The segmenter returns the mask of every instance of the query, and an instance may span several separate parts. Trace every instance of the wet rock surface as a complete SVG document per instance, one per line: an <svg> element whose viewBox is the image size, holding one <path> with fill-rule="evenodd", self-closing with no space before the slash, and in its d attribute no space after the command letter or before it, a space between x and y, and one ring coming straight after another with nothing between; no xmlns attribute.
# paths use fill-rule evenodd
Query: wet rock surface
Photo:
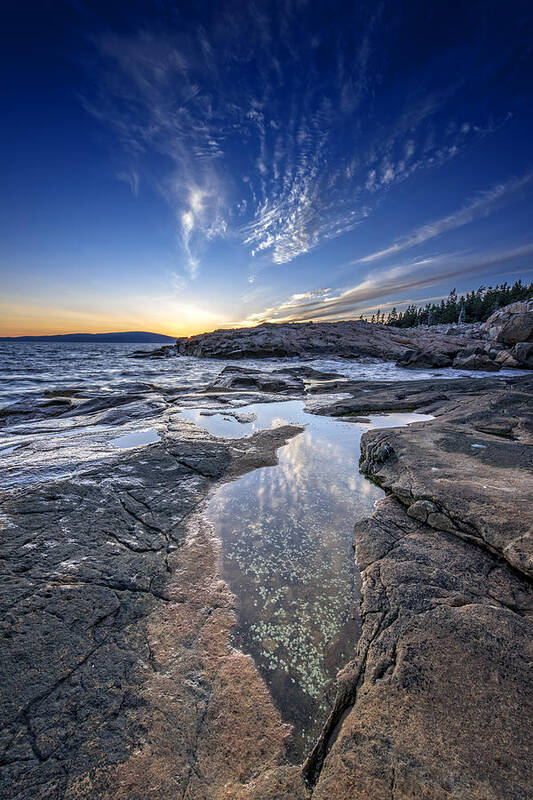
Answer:
<svg viewBox="0 0 533 800"><path fill-rule="evenodd" d="M392 432L371 432L363 437L361 469L406 505L408 514L436 528L478 543L506 559L511 565L525 574L533 577L533 518L531 514L533 491L533 379L527 378L522 381L504 381L490 391L472 393L456 406L453 394L432 412L438 416L435 421Z"/></svg>
<svg viewBox="0 0 533 800"><path fill-rule="evenodd" d="M408 350L396 361L399 366L410 368L437 368L452 366L452 358L448 355L437 352L430 352L419 350Z"/></svg>
<svg viewBox="0 0 533 800"><path fill-rule="evenodd" d="M5 578L2 593L2 706L0 795L21 800L48 798L227 800L390 798L529 799L532 610L533 380L529 376L363 382L304 366L284 364L272 371L233 367L201 385L158 389L141 383L122 395L98 396L70 387L43 399L49 406L27 400L3 416L5 426L16 424L12 446L30 448L35 457L36 483L1 491L0 546ZM200 512L211 488L276 460L276 449L301 429L284 426L229 440L212 436L179 415L180 404L231 415L237 426L252 421L238 409L247 403L279 399L304 398L309 411L359 422L383 412L420 411L436 418L407 428L372 431L363 436L361 469L389 495L355 531L355 556L363 577L360 640L340 675L332 712L304 765L289 764L290 732L252 658L237 650L231 637L237 621L236 600L222 576L220 543ZM159 440L145 447L119 451L101 441L112 425L126 431L139 419L151 420ZM34 441L35 431L54 425L72 432L74 444L59 448L60 438ZM92 426L95 445L77 445L78 430Z"/></svg>
<svg viewBox="0 0 533 800"><path fill-rule="evenodd" d="M218 576L216 547L207 531L189 533L190 518L214 481L274 462L276 448L299 429L277 428L234 443L221 442L190 423L171 416L165 441L112 460L74 479L6 493L2 496L2 559L4 574L2 598L2 751L1 796L13 798L70 797L135 797L141 783L122 775L118 765L127 762L133 775L137 761L162 790L157 796L176 796L176 781L183 797L209 796L187 787L197 780L201 728L211 696L222 705L218 712L229 726L224 746L229 748L234 692L249 697L250 709L242 709L241 741L245 724L252 726L253 735L243 742L239 768L242 775L282 751L286 731L251 661L231 649L226 638L233 623L234 599ZM162 765L168 755L176 758L178 776L165 774ZM210 770L215 769L213 753L209 754ZM218 752L221 768L227 753ZM226 768L237 768L237 757ZM151 755L145 765L146 747Z"/></svg>
<svg viewBox="0 0 533 800"><path fill-rule="evenodd" d="M523 378L500 377L496 376L488 378L469 378L452 379L395 381L394 383L381 381L367 381L363 382L341 381L315 385L310 387L306 402L312 412L342 417L361 416L398 411L413 411L422 410L426 413L437 413L448 402L453 403L467 398L476 397L481 393L486 397L499 387L522 385ZM337 392L341 397L332 397L331 391Z"/></svg>
<svg viewBox="0 0 533 800"><path fill-rule="evenodd" d="M277 370L270 373L236 366L229 366L224 368L208 388L208 391L225 390L258 390L262 392L301 394L304 388L303 379L294 371Z"/></svg>
<svg viewBox="0 0 533 800"><path fill-rule="evenodd" d="M134 351L130 357L133 358L165 358L169 357L173 355L174 347L173 345L168 345L155 349Z"/></svg>

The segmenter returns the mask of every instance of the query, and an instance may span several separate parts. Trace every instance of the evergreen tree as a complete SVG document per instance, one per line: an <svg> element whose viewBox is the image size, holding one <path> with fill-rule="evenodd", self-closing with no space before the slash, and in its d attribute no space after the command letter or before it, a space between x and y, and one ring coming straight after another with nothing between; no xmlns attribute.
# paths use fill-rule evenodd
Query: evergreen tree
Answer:
<svg viewBox="0 0 533 800"><path fill-rule="evenodd" d="M520 278L511 287L505 282L494 287L488 287L482 286L458 298L454 287L446 300L442 299L440 303L426 304L423 308L410 305L402 312L398 314L395 307L389 315L385 324L402 328L414 327L420 324L448 324L457 323L462 310L463 322L468 323L486 321L494 311L508 304L533 298L533 282L525 285ZM377 321L380 321L380 310L377 314ZM381 315L381 322L384 322L384 315ZM376 321L373 315L372 322Z"/></svg>

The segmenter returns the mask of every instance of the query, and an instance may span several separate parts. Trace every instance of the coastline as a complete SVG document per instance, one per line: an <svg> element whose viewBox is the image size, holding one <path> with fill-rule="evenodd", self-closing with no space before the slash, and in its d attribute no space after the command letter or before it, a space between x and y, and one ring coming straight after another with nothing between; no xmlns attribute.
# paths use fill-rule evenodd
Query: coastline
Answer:
<svg viewBox="0 0 533 800"><path fill-rule="evenodd" d="M533 378L529 376L373 382L354 382L285 363L275 373L230 366L210 385L177 395L166 415L159 442L120 453L76 474L5 492L2 499L3 548L12 569L5 596L4 641L13 658L2 683L6 707L2 782L9 796L31 798L59 791L63 797L246 798L319 798L416 796L435 799L445 797L524 798L527 794L527 703L532 688L523 666L531 628L531 582L530 521ZM281 427L234 439L217 439L180 415L180 404L221 411L281 398L304 399L310 413L355 420L369 414L421 411L436 418L404 428L367 432L362 439L362 471L388 493L371 517L355 526L356 561L363 577L361 610L363 629L357 649L339 676L333 712L302 768L286 761L287 728L251 658L236 650L229 637L235 622L235 600L220 572L220 545L198 515L207 496L217 484L276 461L276 449L302 429ZM69 413L90 419L110 413L110 406L83 400ZM126 420L141 398L113 407ZM52 415L64 415L65 407L48 407Z"/></svg>

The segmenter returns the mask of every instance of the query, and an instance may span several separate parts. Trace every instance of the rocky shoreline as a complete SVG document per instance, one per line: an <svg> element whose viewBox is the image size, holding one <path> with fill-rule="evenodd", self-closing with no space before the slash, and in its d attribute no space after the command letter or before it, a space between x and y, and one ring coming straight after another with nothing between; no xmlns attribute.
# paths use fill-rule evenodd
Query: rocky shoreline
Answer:
<svg viewBox="0 0 533 800"><path fill-rule="evenodd" d="M533 369L533 301L515 303L497 311L483 324L421 326L404 329L357 320L326 323L267 323L251 328L223 329L190 337L178 338L175 348L167 347L157 351L157 357L172 355L173 350L179 354L207 358L261 358L314 357L375 358L394 361L400 366L411 368L439 368L452 366L456 369L497 371L503 367Z"/></svg>
<svg viewBox="0 0 533 800"><path fill-rule="evenodd" d="M141 407L159 415L160 441L88 465L80 472L1 492L1 546L5 578L2 594L2 721L1 794L11 798L98 798L176 800L312 800L390 798L524 800L530 797L529 768L533 687L530 668L533 555L533 378L529 376L359 383L305 366L284 365L270 372L231 366L206 385L169 395L148 391L102 403L59 395L37 412L45 425L59 418L92 425L125 418ZM235 599L220 572L220 546L201 513L205 498L214 486L276 461L276 450L302 429L286 426L231 440L214 437L178 414L186 404L236 411L248 402L303 398L310 412L354 421L369 414L419 410L434 416L432 421L365 433L361 447L361 470L387 492L371 518L355 525L355 557L362 576L361 639L338 678L338 694L320 737L302 766L291 764L286 756L290 733L252 659L235 648L229 636L235 623ZM29 420L31 411L23 404L4 417L4 422Z"/></svg>
<svg viewBox="0 0 533 800"><path fill-rule="evenodd" d="M531 403L532 379L478 392L462 387L458 398L453 389L434 401L430 386L427 392L436 420L402 429L370 432L363 437L361 469L389 492L370 519L355 527L356 560L363 573L363 631L356 658L344 671L336 706L303 770L315 787L313 798L339 797L378 798L402 797L529 798L527 767L533 743L527 721L532 712L531 650L533 530L530 505L533 494L532 456L533 408ZM399 390L389 387L391 399ZM424 386L417 387L423 399Z"/></svg>
<svg viewBox="0 0 533 800"><path fill-rule="evenodd" d="M274 462L276 448L299 430L280 428L234 442L220 441L176 416L169 418L165 442L127 454L83 474L83 478L58 481L29 490L14 490L2 496L2 553L5 575L2 596L2 796L17 798L66 797L145 797L149 792L145 780L165 786L165 793L151 796L191 796L200 744L199 734L210 702L230 703L240 679L253 698L255 716L245 723L251 709L242 709L242 725L255 726L242 756L244 764L257 766L268 739L271 749L281 748L286 732L250 660L229 646L228 635L234 620L234 599L219 574L216 543L195 514L213 483ZM226 770L242 768L236 755ZM220 663L225 662L225 680L219 674Z"/></svg>

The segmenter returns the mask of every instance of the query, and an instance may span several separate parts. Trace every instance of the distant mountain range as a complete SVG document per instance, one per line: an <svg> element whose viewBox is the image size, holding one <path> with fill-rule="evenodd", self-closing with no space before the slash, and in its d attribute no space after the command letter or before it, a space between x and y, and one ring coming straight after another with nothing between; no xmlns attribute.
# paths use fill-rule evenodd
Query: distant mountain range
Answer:
<svg viewBox="0 0 533 800"><path fill-rule="evenodd" d="M0 341L41 342L39 341L62 342L83 342L136 343L154 343L175 342L175 337L168 336L161 334L151 332L139 331L129 331L125 332L100 333L94 334L86 333L64 334L37 336L0 337Z"/></svg>

